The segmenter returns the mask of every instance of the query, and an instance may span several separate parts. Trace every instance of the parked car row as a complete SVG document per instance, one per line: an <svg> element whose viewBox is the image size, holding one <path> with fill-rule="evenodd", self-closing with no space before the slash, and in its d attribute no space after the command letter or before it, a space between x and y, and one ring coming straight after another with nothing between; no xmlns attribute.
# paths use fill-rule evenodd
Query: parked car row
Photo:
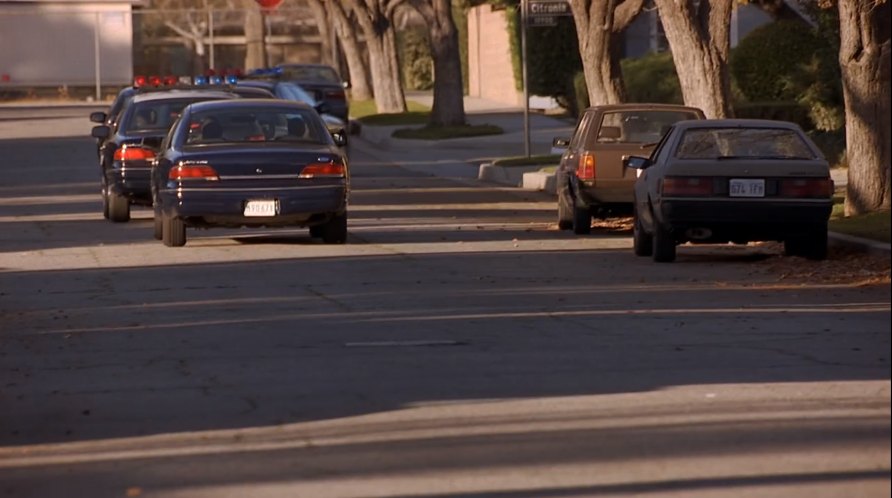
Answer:
<svg viewBox="0 0 892 498"><path fill-rule="evenodd" d="M104 217L118 223L130 221L130 206L140 205L153 207L155 238L172 247L186 244L186 227L250 227L291 226L308 227L311 234L326 243L345 243L347 235L347 198L350 191L345 129L322 117L326 107L297 94L299 87L289 86L290 95L276 94L264 84L236 84L122 89L106 113L92 113L90 120L99 123L91 132L97 143Z"/></svg>
<svg viewBox="0 0 892 498"><path fill-rule="evenodd" d="M634 104L591 107L582 114L572 138L556 138L553 145L564 150L556 173L558 226L584 235L590 232L592 215L619 210L630 210L633 216L633 242L635 255L652 257L657 262L674 262L678 245L686 243L746 243L756 241L783 241L785 253L817 260L827 258L827 229L834 190L827 159L797 124L779 121L735 119L706 119L702 110L683 106Z"/></svg>

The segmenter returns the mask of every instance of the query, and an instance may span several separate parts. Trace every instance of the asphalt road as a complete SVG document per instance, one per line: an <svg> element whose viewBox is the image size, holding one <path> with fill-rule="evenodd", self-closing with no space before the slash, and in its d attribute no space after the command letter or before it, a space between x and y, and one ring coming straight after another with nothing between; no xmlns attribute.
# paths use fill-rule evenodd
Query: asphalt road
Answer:
<svg viewBox="0 0 892 498"><path fill-rule="evenodd" d="M442 156L419 160L425 154L375 150L358 138L351 145L354 184L348 245L327 247L300 230L190 231L186 248L165 248L151 237L150 211L137 210L131 223L115 225L101 219L95 150L81 123L60 123L59 138L0 140L0 424L0 496L21 497L537 497L629 496L702 497L889 497L890 489L890 285L821 280L811 262L798 261L794 273L772 247L683 247L675 264L659 265L632 255L629 234L601 229L584 238L554 230L554 203L540 194L479 184Z"/></svg>

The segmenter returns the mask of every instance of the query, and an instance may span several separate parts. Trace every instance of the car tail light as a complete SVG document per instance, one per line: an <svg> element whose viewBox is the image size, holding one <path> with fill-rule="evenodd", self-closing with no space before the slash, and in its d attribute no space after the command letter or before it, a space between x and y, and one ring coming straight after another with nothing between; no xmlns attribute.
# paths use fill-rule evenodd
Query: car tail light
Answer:
<svg viewBox="0 0 892 498"><path fill-rule="evenodd" d="M143 86L147 84L147 79L144 75L134 76L133 85L136 89Z"/></svg>
<svg viewBox="0 0 892 498"><path fill-rule="evenodd" d="M576 172L577 177L581 180L594 180L595 176L595 159L593 154L589 153L583 153L580 157Z"/></svg>
<svg viewBox="0 0 892 498"><path fill-rule="evenodd" d="M168 176L169 180L202 180L200 179L213 181L219 180L219 176L213 167L205 164L180 164L170 170Z"/></svg>
<svg viewBox="0 0 892 498"><path fill-rule="evenodd" d="M780 197L808 198L831 198L834 192L834 184L831 178L800 178L798 179L785 179L780 181L779 190Z"/></svg>
<svg viewBox="0 0 892 498"><path fill-rule="evenodd" d="M662 180L662 194L665 196L709 196L713 194L713 179L710 177L667 177Z"/></svg>
<svg viewBox="0 0 892 498"><path fill-rule="evenodd" d="M299 175L300 178L335 177L345 177L345 168L343 164L331 162L333 163L317 163L309 164L302 169Z"/></svg>
<svg viewBox="0 0 892 498"><path fill-rule="evenodd" d="M123 146L115 151L114 156L114 161L128 161L147 160L151 160L155 158L155 154L153 150L144 147L123 145Z"/></svg>
<svg viewBox="0 0 892 498"><path fill-rule="evenodd" d="M344 90L333 90L331 91L326 91L324 95L325 95L325 99L332 100L346 100L346 96Z"/></svg>

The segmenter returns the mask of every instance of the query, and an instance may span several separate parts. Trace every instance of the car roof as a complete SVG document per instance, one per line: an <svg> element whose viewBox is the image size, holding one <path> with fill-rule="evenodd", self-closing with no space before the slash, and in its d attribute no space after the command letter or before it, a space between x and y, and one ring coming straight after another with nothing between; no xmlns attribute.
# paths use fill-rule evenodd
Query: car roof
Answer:
<svg viewBox="0 0 892 498"><path fill-rule="evenodd" d="M312 107L302 102L287 100L268 98L259 98L255 99L239 99L213 100L198 102L190 105L192 112L208 110L212 110L218 108L252 108L263 107L272 108L276 107L283 108L292 108L312 110Z"/></svg>
<svg viewBox="0 0 892 498"><path fill-rule="evenodd" d="M249 80L240 80L236 86L246 87L250 87L272 89L280 82L266 79L251 79Z"/></svg>
<svg viewBox="0 0 892 498"><path fill-rule="evenodd" d="M132 102L135 103L158 100L166 100L186 98L235 98L238 96L231 92L220 90L199 90L177 89L134 95Z"/></svg>
<svg viewBox="0 0 892 498"><path fill-rule="evenodd" d="M696 107L679 104L651 103L621 103L617 104L607 104L588 107L586 110L614 111L619 110L657 110L680 111L690 111L702 113L702 110Z"/></svg>
<svg viewBox="0 0 892 498"><path fill-rule="evenodd" d="M735 127L748 128L780 128L792 130L801 130L800 126L792 122L774 120L756 119L717 119L685 120L674 123L676 127L681 129L702 128L731 128Z"/></svg>

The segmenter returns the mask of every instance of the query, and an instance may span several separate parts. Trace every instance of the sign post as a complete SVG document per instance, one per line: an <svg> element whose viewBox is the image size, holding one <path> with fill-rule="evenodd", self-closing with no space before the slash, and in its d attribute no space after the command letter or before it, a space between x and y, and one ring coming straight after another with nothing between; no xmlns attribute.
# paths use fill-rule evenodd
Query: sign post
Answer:
<svg viewBox="0 0 892 498"><path fill-rule="evenodd" d="M531 157L529 110L529 99L527 53L527 27L557 26L557 17L564 16L572 16L572 10L567 0L521 0L521 53L524 111L524 153L527 158Z"/></svg>
<svg viewBox="0 0 892 498"><path fill-rule="evenodd" d="M263 53L263 62L267 67L271 66L271 57L268 46L271 36L271 23L268 15L277 8L284 0L254 0L260 7L262 22L264 26L263 43L262 41Z"/></svg>

